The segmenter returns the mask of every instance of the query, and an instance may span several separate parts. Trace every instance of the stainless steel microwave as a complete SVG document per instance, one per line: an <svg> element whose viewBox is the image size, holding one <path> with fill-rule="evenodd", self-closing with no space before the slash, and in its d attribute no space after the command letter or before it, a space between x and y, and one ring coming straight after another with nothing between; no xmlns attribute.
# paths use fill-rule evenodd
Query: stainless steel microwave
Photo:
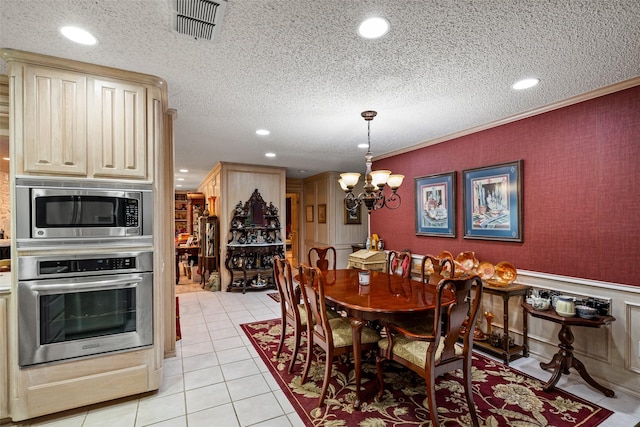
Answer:
<svg viewBox="0 0 640 427"><path fill-rule="evenodd" d="M51 243L68 244L110 242L145 244L152 244L153 193L151 184L133 184L95 181L79 181L16 179L16 243L21 247L47 245Z"/></svg>

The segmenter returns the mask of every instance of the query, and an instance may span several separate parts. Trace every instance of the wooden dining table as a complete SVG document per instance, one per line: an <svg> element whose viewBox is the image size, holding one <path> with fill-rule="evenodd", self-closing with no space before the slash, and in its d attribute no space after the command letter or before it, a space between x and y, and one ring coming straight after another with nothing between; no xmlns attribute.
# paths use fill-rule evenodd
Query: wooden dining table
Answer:
<svg viewBox="0 0 640 427"><path fill-rule="evenodd" d="M361 331L366 322L377 320L382 323L395 322L402 320L415 319L422 315L425 322L433 322L427 314L435 309L436 287L422 282L378 271L370 271L370 285L360 285L358 273L363 270L353 269L324 270L325 284L325 298L330 305L335 305L346 312L351 318L350 322L352 330L356 388L356 399L353 407L359 408L361 404ZM453 294L445 296L444 304L453 301Z"/></svg>

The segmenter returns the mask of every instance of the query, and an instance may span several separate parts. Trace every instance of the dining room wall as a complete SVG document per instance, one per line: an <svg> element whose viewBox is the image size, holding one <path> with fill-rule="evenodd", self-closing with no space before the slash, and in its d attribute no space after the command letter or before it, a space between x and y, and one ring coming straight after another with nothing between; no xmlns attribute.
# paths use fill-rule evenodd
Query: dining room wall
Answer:
<svg viewBox="0 0 640 427"><path fill-rule="evenodd" d="M636 217L640 207L640 98L640 77L635 86L622 90L436 144L375 161L373 169L388 169L405 175L405 182L399 190L403 204L396 210L382 209L371 214L371 230L385 240L387 248L400 249L408 248L414 253L436 255L444 249L456 254L462 251L474 251L479 260L492 262L509 261L519 269L628 285L640 287L640 278L637 260L640 256L640 222ZM464 239L462 170L515 161L523 161L523 242L512 242ZM419 236L415 234L415 177L456 171L456 238Z"/></svg>

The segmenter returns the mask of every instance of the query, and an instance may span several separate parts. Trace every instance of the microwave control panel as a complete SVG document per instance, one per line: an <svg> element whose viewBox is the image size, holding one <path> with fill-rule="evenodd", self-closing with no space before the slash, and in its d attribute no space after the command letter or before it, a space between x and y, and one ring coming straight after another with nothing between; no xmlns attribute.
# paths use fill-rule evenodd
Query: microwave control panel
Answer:
<svg viewBox="0 0 640 427"><path fill-rule="evenodd" d="M40 275L67 273L76 273L102 271L127 270L135 269L136 265L136 257L115 257L113 258L85 259L73 260L63 260L41 261L39 264L39 271Z"/></svg>
<svg viewBox="0 0 640 427"><path fill-rule="evenodd" d="M138 200L134 199L127 199L125 206L125 227L138 227L138 219L139 211Z"/></svg>

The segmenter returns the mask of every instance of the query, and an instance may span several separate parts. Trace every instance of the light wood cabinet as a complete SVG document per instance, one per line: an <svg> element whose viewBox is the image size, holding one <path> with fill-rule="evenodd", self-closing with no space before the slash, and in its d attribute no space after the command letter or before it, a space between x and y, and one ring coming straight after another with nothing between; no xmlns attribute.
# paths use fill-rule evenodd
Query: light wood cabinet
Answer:
<svg viewBox="0 0 640 427"><path fill-rule="evenodd" d="M124 81L90 78L89 82L87 119L88 133L92 146L90 163L93 177L143 179L147 178L147 142L146 89L143 85L131 83Z"/></svg>
<svg viewBox="0 0 640 427"><path fill-rule="evenodd" d="M161 136L162 130L154 112L156 103L163 104L161 88L153 81L135 73L92 66L83 67L84 64L2 48L0 52L8 64L9 76L23 90L14 92L12 110L16 119L17 158L23 159L17 163L16 171L18 175L41 175L153 181L153 148Z"/></svg>
<svg viewBox="0 0 640 427"><path fill-rule="evenodd" d="M23 173L52 174L60 174L74 176L86 176L88 172L87 165L86 98L86 76L72 72L29 65L24 67L23 129L24 135L22 147L24 152Z"/></svg>

